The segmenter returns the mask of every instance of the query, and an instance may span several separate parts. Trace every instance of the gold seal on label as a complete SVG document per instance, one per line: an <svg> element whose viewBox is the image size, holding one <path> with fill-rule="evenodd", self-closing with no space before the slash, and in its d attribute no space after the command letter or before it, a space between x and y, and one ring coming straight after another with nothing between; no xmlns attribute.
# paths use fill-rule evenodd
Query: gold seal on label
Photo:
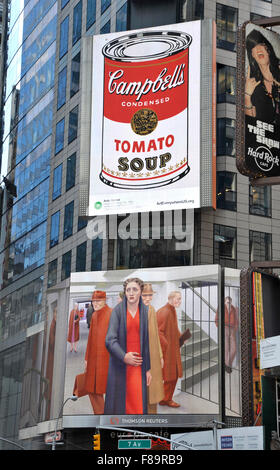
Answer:
<svg viewBox="0 0 280 470"><path fill-rule="evenodd" d="M157 114L152 110L147 108L143 108L145 109L138 110L133 116L131 120L131 125L132 129L136 134L141 135L145 135L149 134L154 131L157 125L158 121Z"/></svg>

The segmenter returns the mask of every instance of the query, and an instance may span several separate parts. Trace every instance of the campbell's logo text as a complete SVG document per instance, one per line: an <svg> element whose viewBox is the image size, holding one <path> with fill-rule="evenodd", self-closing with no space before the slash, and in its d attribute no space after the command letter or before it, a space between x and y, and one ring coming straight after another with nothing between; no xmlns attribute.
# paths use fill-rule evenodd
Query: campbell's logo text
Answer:
<svg viewBox="0 0 280 470"><path fill-rule="evenodd" d="M156 93L160 91L170 90L179 86L185 83L184 72L185 64L176 65L176 66L172 73L168 74L168 67L162 69L155 80L148 78L144 81L138 81L128 82L119 80L124 76L124 70L120 69L113 72L109 72L108 90L110 94L125 95L136 95L136 101L138 101L145 95L151 91L152 93Z"/></svg>

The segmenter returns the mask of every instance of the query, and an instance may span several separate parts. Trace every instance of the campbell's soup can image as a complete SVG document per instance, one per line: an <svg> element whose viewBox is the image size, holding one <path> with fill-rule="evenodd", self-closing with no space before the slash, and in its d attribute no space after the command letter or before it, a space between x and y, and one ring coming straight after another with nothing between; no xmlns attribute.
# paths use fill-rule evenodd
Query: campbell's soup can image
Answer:
<svg viewBox="0 0 280 470"><path fill-rule="evenodd" d="M123 189L138 190L169 185L186 176L190 170L188 159L188 90L189 48L193 38L188 33L177 31L145 31L125 35L108 41L102 49L104 60L104 91L102 137L102 167L99 177L103 183L112 187Z"/></svg>

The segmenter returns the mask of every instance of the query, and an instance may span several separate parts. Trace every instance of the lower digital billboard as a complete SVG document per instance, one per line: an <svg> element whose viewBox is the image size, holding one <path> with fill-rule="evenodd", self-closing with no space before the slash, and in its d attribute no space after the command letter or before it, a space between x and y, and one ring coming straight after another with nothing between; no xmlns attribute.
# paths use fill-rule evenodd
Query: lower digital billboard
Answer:
<svg viewBox="0 0 280 470"><path fill-rule="evenodd" d="M65 338L67 342L64 399L76 395L79 400L66 402L63 411L63 427L95 427L99 424L114 426L166 426L199 424L203 425L221 414L221 384L220 345L221 268L217 265L202 266L157 268L149 269L72 273L70 280L69 305L65 305L65 314L68 320ZM240 416L240 399L239 360L237 327L227 329L235 332L230 334L227 344L232 354L227 360L226 395L235 399L226 399L227 415ZM231 274L225 283L224 291L230 299L229 316L235 319L239 309L239 271L230 269Z"/></svg>

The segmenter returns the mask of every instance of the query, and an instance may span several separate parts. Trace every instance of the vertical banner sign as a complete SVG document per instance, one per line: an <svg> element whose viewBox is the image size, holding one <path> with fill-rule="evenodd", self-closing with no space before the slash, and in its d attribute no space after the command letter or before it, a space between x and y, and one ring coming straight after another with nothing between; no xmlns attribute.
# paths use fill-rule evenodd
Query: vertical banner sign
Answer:
<svg viewBox="0 0 280 470"><path fill-rule="evenodd" d="M238 88L237 107L237 167L240 173L252 177L271 177L280 175L280 70L279 66L280 54L280 36L276 33L251 23L243 24L239 32L238 62L237 81Z"/></svg>
<svg viewBox="0 0 280 470"><path fill-rule="evenodd" d="M198 21L141 30L95 36L93 42L92 97L89 208L89 215L176 209L200 207L200 148L201 22Z"/></svg>
<svg viewBox="0 0 280 470"><path fill-rule="evenodd" d="M253 401L254 423L259 426L261 423L259 416L261 412L262 400L261 377L263 372L260 368L260 342L264 337L264 325L263 310L262 287L262 280L261 273L253 272L253 326L252 349L252 354L253 388Z"/></svg>

